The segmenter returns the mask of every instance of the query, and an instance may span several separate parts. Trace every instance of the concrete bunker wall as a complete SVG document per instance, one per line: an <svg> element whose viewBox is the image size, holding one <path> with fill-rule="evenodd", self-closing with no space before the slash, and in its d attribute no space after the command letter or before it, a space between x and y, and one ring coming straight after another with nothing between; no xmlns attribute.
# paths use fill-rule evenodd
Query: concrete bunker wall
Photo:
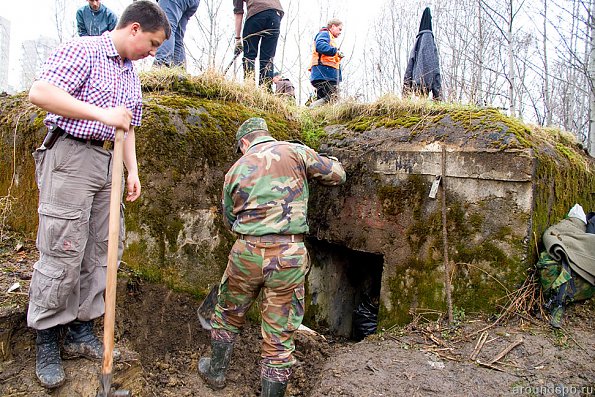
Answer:
<svg viewBox="0 0 595 397"><path fill-rule="evenodd" d="M442 214L440 193L434 198L429 197L430 189L437 175L441 175L442 153L440 144L383 145L375 151L369 144L363 149L357 144L343 144L334 152L346 165L351 183L330 195L322 189L314 189L311 227L317 237L354 251L371 253L383 258L383 268L381 280L379 326L388 327L411 320L411 313L423 309L445 311ZM446 145L445 173L448 250L452 268L453 304L466 311L496 311L498 301L524 279L530 231L533 194L532 179L534 163L530 150L501 151L482 149L467 149ZM336 300L342 292L329 284L325 292ZM317 301L332 304L319 296ZM329 206L329 201L338 201L337 205ZM333 311L319 307L318 312Z"/></svg>
<svg viewBox="0 0 595 397"><path fill-rule="evenodd" d="M310 211L312 270L308 279L306 322L318 323L348 337L352 331L352 315L368 286L363 280L379 281L379 328L409 322L410 312L426 308L444 311L441 200L427 197L434 179L441 173L442 157L441 144L446 145L446 187L448 250L452 263L453 305L468 311L498 310L497 301L524 279L535 223L541 228L561 217L573 203L584 197L585 208L595 209L594 196L584 193L595 181L592 163L571 147L555 141L537 155L532 149L498 147L516 140L503 126L504 132L462 131L446 123L431 121L431 126L422 131L405 128L368 130L364 133L339 125L327 126L328 140L324 150L340 158L349 174L346 185L334 188L319 188L313 183ZM127 239L124 260L133 271L145 278L202 298L221 277L234 236L224 227L219 208L223 175L236 158L232 148L236 128L249 116L265 116L274 136L282 140L300 136L300 122L282 115L223 100L176 93L145 94L145 118L137 133L137 147L143 190L142 199L126 206ZM34 235L36 227L37 197L31 153L40 143L44 135L43 113L29 105L25 96L0 98L0 169L10 171L0 174L0 193L13 206L7 221L12 228ZM468 134L482 138L483 146L474 144Z"/></svg>

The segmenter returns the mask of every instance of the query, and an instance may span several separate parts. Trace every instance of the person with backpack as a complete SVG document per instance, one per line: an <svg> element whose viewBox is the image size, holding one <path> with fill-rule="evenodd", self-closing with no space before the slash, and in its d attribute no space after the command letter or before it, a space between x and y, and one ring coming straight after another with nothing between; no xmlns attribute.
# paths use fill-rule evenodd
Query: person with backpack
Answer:
<svg viewBox="0 0 595 397"><path fill-rule="evenodd" d="M282 76L279 72L275 72L273 76L273 80L272 80L275 85L275 94L286 98L290 100L295 104L295 89L292 83L289 79Z"/></svg>

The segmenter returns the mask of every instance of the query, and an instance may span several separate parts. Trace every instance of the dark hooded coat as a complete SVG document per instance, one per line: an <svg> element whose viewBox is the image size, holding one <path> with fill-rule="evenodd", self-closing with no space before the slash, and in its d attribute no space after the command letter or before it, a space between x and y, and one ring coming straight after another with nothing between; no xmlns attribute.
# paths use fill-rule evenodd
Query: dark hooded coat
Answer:
<svg viewBox="0 0 595 397"><path fill-rule="evenodd" d="M434 100L441 100L442 96L441 77L438 53L432 30L430 8L425 8L420 25L420 30L416 37L416 41L410 55L405 73L403 87L403 95L408 95L413 92L423 95L428 95L431 91Z"/></svg>

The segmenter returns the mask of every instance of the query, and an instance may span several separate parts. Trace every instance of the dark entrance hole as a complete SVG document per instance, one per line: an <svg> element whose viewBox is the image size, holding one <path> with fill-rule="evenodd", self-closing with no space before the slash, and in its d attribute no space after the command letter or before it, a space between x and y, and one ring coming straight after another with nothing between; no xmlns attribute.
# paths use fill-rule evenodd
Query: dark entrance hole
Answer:
<svg viewBox="0 0 595 397"><path fill-rule="evenodd" d="M306 312L306 322L317 326L326 328L333 334L354 339L361 339L353 331L353 322L354 312L363 301L379 302L383 265L383 255L352 250L343 246L319 240L311 239L308 243L312 264L306 286L308 296Z"/></svg>

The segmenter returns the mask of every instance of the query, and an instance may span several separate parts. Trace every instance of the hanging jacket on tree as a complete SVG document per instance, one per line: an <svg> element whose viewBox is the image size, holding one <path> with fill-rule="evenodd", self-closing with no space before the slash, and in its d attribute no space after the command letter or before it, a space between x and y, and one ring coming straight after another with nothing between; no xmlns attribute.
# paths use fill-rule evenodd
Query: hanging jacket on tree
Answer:
<svg viewBox="0 0 595 397"><path fill-rule="evenodd" d="M311 73L310 81L320 80L335 81L339 82L342 78L340 64L341 60L335 38L328 30L327 28L322 28L316 36L314 40L311 62L309 70Z"/></svg>
<svg viewBox="0 0 595 397"><path fill-rule="evenodd" d="M437 100L441 100L442 96L441 77L438 53L433 34L431 30L421 30L416 37L416 41L411 53L405 73L403 87L403 92L405 95L412 90L427 96L432 91L433 98Z"/></svg>

